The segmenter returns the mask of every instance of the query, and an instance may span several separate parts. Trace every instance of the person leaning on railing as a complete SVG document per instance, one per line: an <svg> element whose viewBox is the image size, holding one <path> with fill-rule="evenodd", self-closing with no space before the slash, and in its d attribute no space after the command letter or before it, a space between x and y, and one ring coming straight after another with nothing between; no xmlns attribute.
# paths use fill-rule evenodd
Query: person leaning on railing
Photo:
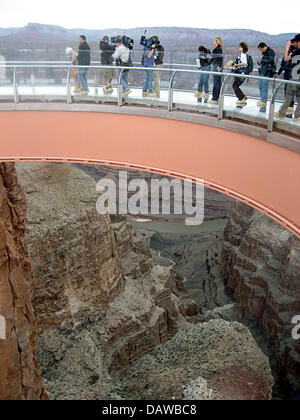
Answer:
<svg viewBox="0 0 300 420"><path fill-rule="evenodd" d="M199 58L196 60L198 68L200 69L200 76L198 86L198 91L194 93L198 103L202 103L202 99L206 103L208 102L209 94L209 79L210 75L206 73L203 73L203 71L211 71L211 54L210 50L205 47L201 45L198 49L199 53Z"/></svg>
<svg viewBox="0 0 300 420"><path fill-rule="evenodd" d="M211 69L215 72L219 72L221 76L217 75L213 75L213 92L212 99L208 101L208 103L213 104L218 104L222 84L222 80L223 58L223 43L221 38L220 37L216 37L214 41L214 45L215 47L213 51L212 52L212 63L213 69Z"/></svg>
<svg viewBox="0 0 300 420"><path fill-rule="evenodd" d="M288 84L285 99L283 104L280 109L278 113L275 113L275 117L283 120L286 116L287 111L290 106L292 100L295 94L297 101L297 107L294 116L294 122L300 122L300 86L296 85ZM291 66L292 74L291 80L299 82L300 80L300 33L295 38L295 42L296 48L291 55L289 53L291 45L291 41L288 41L286 46L285 61L290 61L292 62Z"/></svg>
<svg viewBox="0 0 300 420"><path fill-rule="evenodd" d="M79 50L77 58L79 67L80 66L88 66L90 65L90 48L86 41L86 39L85 35L80 35L79 40ZM78 77L81 87L80 95L87 95L89 91L88 87L87 78L88 68L86 67L85 68L81 67L82 68L78 68Z"/></svg>
<svg viewBox="0 0 300 420"><path fill-rule="evenodd" d="M78 73L77 68L73 67L71 67L70 72L70 78L71 76L74 80L74 86L75 84L74 92L78 92L79 93L81 89L80 88L80 83L78 79ZM78 61L77 56L78 58L78 53L70 47L67 47L65 51L67 56L71 58L71 61L73 66L77 66L78 65Z"/></svg>

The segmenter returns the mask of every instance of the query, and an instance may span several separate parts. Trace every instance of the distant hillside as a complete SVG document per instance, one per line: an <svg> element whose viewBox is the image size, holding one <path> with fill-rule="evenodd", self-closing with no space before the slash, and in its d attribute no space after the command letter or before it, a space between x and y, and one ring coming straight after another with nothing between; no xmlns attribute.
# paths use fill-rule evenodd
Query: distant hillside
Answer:
<svg viewBox="0 0 300 420"><path fill-rule="evenodd" d="M211 46L215 36L222 37L225 45L232 46L237 44L242 41L248 42L250 46L257 46L259 42L263 41L272 46L277 47L284 46L287 40L293 37L294 33L274 35L246 29L204 29L192 28L170 27L162 27L123 29L118 28L103 30L90 30L81 28L75 29L67 29L59 26L30 23L22 28L0 28L0 40L3 46L3 41L32 43L37 42L50 42L67 41L72 42L77 41L79 34L85 34L90 42L97 41L106 34L110 36L125 33L135 39L136 44L146 28L149 36L154 34L158 36L163 44L169 47L180 46L178 47L189 46L194 47L203 44Z"/></svg>

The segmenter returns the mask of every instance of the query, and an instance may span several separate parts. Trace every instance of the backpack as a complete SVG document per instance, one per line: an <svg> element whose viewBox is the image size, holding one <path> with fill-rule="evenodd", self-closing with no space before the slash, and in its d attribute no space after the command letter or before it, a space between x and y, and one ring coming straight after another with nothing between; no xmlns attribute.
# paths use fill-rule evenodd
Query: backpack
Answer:
<svg viewBox="0 0 300 420"><path fill-rule="evenodd" d="M253 59L251 55L247 55L247 66L245 72L245 74L249 75L253 72L254 66Z"/></svg>

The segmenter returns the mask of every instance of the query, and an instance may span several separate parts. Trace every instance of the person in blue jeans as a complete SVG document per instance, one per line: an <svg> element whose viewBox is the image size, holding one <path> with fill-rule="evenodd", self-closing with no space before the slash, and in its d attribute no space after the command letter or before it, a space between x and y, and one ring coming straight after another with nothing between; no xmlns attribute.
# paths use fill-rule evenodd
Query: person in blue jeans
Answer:
<svg viewBox="0 0 300 420"><path fill-rule="evenodd" d="M80 35L79 40L79 50L77 58L78 64L80 66L89 66L90 64L90 48L86 41L86 39L85 35ZM80 95L87 95L89 91L87 79L88 67L81 67L79 68L78 69L78 78L81 88Z"/></svg>
<svg viewBox="0 0 300 420"><path fill-rule="evenodd" d="M267 78L273 77L276 73L275 56L275 52L263 42L258 45L258 49L262 52L262 58L258 62L259 66L259 76ZM260 108L260 112L266 113L266 111L268 96L269 81L261 79L259 81L259 88L260 96L261 100L256 104Z"/></svg>
<svg viewBox="0 0 300 420"><path fill-rule="evenodd" d="M198 85L198 90L195 94L198 103L202 103L202 100L204 100L204 103L207 103L209 96L209 79L210 75L205 73L205 74L201 72L206 71L210 71L211 69L211 63L210 50L204 47L205 46L200 46L198 50L199 50L199 58L197 59L197 63L201 73Z"/></svg>
<svg viewBox="0 0 300 420"><path fill-rule="evenodd" d="M154 70L148 70L146 72L146 79L143 88L142 96L154 97L157 96L153 91L154 74ZM143 66L148 68L152 68L154 69L155 55L156 45L154 42L150 48L146 47L144 47L143 63Z"/></svg>
<svg viewBox="0 0 300 420"><path fill-rule="evenodd" d="M122 37L118 37L116 44L117 47L116 50L112 56L115 61L116 59L116 62L117 66L126 67L130 67L132 64L132 62L129 48L123 44L122 39ZM121 81L123 96L127 96L132 92L129 88L128 81L129 69L124 69L122 74ZM118 79L119 79L121 71L119 68L118 73Z"/></svg>

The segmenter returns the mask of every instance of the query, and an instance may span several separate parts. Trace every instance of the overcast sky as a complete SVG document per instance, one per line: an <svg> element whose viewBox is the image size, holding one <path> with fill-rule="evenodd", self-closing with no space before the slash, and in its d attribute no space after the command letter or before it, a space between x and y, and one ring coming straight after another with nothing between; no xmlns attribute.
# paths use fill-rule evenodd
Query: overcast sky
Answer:
<svg viewBox="0 0 300 420"><path fill-rule="evenodd" d="M234 28L246 28L274 34L290 32L300 33L299 16L300 9L299 0L214 0L210 1L192 0L163 0L157 1L137 0L21 0L0 0L0 27L24 27L28 22L58 25L67 28L103 29L114 28L129 28L149 26L174 26L217 29Z"/></svg>

